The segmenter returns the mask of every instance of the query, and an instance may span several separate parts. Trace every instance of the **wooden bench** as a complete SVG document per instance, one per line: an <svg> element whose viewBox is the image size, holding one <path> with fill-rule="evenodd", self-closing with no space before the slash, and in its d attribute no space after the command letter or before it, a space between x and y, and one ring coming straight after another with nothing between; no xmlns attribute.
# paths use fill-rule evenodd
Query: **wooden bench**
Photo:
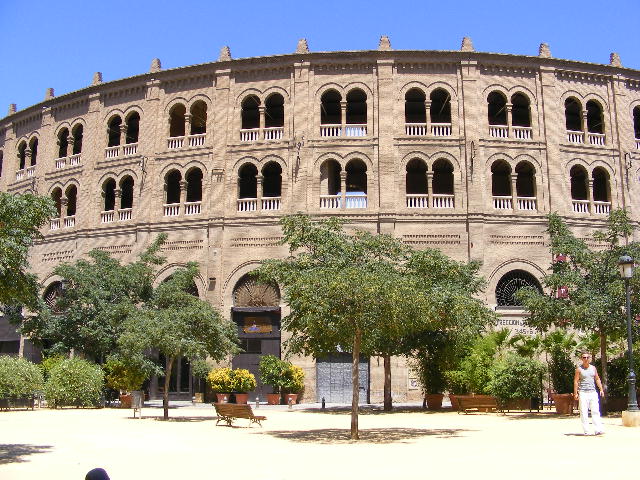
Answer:
<svg viewBox="0 0 640 480"><path fill-rule="evenodd" d="M255 423L262 427L261 421L266 420L266 416L258 416L254 415L251 406L247 404L214 403L214 405L218 418L216 425L217 425L222 421L226 422L227 426L232 426L233 420L236 418L244 418L250 421L249 426Z"/></svg>
<svg viewBox="0 0 640 480"><path fill-rule="evenodd" d="M480 412L495 412L498 407L497 401L495 397L487 395L463 396L458 395L456 397L458 401L458 413L464 412L466 415L469 411L474 410Z"/></svg>

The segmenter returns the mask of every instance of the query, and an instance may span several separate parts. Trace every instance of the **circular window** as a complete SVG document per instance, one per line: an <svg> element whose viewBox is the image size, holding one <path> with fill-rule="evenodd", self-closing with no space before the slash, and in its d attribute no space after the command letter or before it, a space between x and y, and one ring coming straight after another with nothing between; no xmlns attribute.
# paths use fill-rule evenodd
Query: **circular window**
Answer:
<svg viewBox="0 0 640 480"><path fill-rule="evenodd" d="M527 272L522 270L514 270L504 275L497 284L495 293L498 306L521 306L521 303L516 299L515 295L518 290L524 287L531 287L535 288L542 294L542 289L538 281L534 276Z"/></svg>

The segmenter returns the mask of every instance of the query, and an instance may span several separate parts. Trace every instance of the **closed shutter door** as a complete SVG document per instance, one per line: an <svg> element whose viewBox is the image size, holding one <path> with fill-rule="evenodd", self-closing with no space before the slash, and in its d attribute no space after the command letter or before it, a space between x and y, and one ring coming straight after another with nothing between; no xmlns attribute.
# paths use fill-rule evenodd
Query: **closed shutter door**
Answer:
<svg viewBox="0 0 640 480"><path fill-rule="evenodd" d="M317 401L320 402L324 396L326 403L335 403L350 404L352 397L352 387L351 374L352 358L350 353L337 353L317 360L316 366L317 372ZM360 361L359 372L360 393L359 398L359 403L362 404L368 403L369 385L369 368L368 359L362 357Z"/></svg>

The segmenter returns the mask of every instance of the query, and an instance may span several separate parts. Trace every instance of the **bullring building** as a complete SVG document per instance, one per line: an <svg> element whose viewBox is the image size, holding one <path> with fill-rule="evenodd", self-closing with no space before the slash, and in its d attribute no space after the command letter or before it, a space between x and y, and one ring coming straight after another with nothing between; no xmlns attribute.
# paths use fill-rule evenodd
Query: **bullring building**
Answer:
<svg viewBox="0 0 640 480"><path fill-rule="evenodd" d="M552 58L549 46L541 44L538 57L477 52L467 37L457 51L392 50L388 37L382 37L376 51L310 52L304 39L291 54L234 60L226 46L216 62L165 70L156 58L148 73L104 83L99 72L88 87L57 97L48 88L44 102L19 110L11 104L8 116L0 120L0 190L13 193L31 191L54 198L58 213L43 230L44 238L31 250L31 267L40 278L43 298L52 301L62 285L52 272L58 263L75 261L96 247L125 262L133 260L163 231L169 236L161 251L168 261L155 278L159 284L188 260L200 263L197 293L236 323L244 352L229 360L255 372L261 354L283 354L281 344L288 334L279 327L287 309L277 288L258 285L248 275L263 259L287 256L278 222L283 215L301 211L317 218L340 216L352 227L393 235L416 248L437 248L458 261L479 260L488 283L483 300L500 314L501 324L527 333L512 293L523 285L537 285L551 263L545 215L557 211L582 239L604 225L611 208L627 208L635 223L640 191L640 71L624 68L615 53L606 65ZM349 401L350 395L350 354L338 353L324 359L294 358L307 374L304 401ZM381 401L383 388L382 359L363 357L361 401ZM403 358L392 361L393 396L397 400L416 400L421 393ZM37 356L28 339L22 338L4 323L0 323L0 352ZM171 391L173 398L191 398L196 387L187 360L177 364ZM151 382L152 395L160 394L161 385Z"/></svg>

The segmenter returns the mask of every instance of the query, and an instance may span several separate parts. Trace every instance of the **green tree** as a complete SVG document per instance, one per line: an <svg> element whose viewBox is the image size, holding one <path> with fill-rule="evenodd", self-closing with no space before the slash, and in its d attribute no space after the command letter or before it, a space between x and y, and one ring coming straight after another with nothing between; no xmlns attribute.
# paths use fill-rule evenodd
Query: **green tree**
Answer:
<svg viewBox="0 0 640 480"><path fill-rule="evenodd" d="M522 288L517 295L528 312L527 323L543 331L556 327L571 327L584 332L596 332L599 337L602 378L606 389L607 379L607 340L626 335L626 314L622 308L626 299L624 283L619 274L618 263L619 257L624 254L630 255L636 260L640 258L640 245L635 242L625 244L633 231L632 224L625 210L612 210L609 216L606 230L594 232L593 238L600 246L596 248L590 248L585 241L574 236L564 221L555 213L549 215L547 231L550 235L552 256L565 255L566 261L555 261L551 267L551 272L543 278L543 284L547 287L548 295L531 288ZM636 269L630 286L635 300L640 284L640 275ZM638 301L632 301L633 317L638 313ZM569 290L565 298L557 293L561 287Z"/></svg>
<svg viewBox="0 0 640 480"><path fill-rule="evenodd" d="M28 253L34 239L42 237L38 229L57 213L51 198L29 194L11 194L0 191L0 306L25 306L32 310L37 309L38 287L37 276L28 272Z"/></svg>
<svg viewBox="0 0 640 480"><path fill-rule="evenodd" d="M139 358L146 352L154 350L164 355L166 360L163 403L164 419L168 419L170 379L174 362L182 356L192 360L201 359L207 356L216 361L220 361L237 351L237 333L235 324L223 318L213 306L188 292L198 272L197 264L191 262L184 268L178 270L167 280L154 289L149 301L134 311L124 321L118 345L125 358Z"/></svg>

